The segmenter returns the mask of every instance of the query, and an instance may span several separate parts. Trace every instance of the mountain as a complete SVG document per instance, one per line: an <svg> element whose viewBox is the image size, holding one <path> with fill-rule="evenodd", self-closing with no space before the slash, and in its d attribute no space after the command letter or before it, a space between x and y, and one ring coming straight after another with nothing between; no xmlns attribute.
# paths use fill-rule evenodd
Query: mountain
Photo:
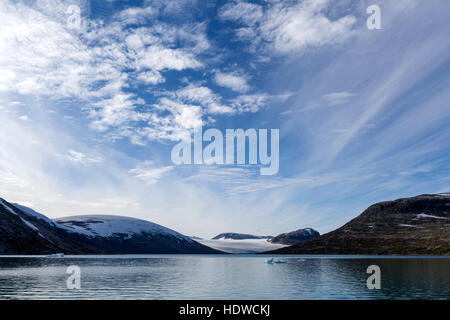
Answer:
<svg viewBox="0 0 450 320"><path fill-rule="evenodd" d="M66 228L78 242L95 247L106 252L126 254L173 253L189 253L193 254L204 253L218 253L218 251L203 245L190 238L170 229L148 221L127 217L120 216L98 215L83 215L54 219L57 224Z"/></svg>
<svg viewBox="0 0 450 320"><path fill-rule="evenodd" d="M296 245L268 252L274 254L356 254L379 255L450 255L450 192L441 194L429 194L378 203L371 206L357 217L338 229L318 237Z"/></svg>
<svg viewBox="0 0 450 320"><path fill-rule="evenodd" d="M309 228L303 228L305 229L301 229L287 233L284 233L270 239L269 242L277 244L293 245L320 236L319 232L313 229Z"/></svg>
<svg viewBox="0 0 450 320"><path fill-rule="evenodd" d="M271 236L257 236L248 234L232 233L222 233L212 238L212 240L227 239L239 240L252 239L269 239L273 237Z"/></svg>
<svg viewBox="0 0 450 320"><path fill-rule="evenodd" d="M102 251L87 245L81 244L74 240L62 229L55 223L46 217L37 213L30 209L24 210L20 209L21 206L15 206L0 198L0 254L49 254L57 252L63 252L69 254L89 254L102 253Z"/></svg>
<svg viewBox="0 0 450 320"><path fill-rule="evenodd" d="M12 204L0 198L0 254L49 254L59 252L67 254L146 254L187 253L191 254L204 253L221 253L220 251L210 248L195 241L190 238L172 230L148 221L126 217L97 215L91 216L77 216L57 219L54 221L45 216L27 207L17 204Z"/></svg>

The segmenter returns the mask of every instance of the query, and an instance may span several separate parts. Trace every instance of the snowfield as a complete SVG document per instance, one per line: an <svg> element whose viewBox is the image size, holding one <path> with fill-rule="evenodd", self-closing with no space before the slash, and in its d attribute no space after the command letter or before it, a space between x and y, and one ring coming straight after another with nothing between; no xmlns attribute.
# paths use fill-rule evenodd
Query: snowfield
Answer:
<svg viewBox="0 0 450 320"><path fill-rule="evenodd" d="M54 221L59 225L63 226L65 230L85 235L89 237L95 237L99 236L104 237L110 237L116 234L124 234L130 237L134 234L146 233L155 234L161 234L170 235L174 237L192 242L190 238L170 229L154 223L144 220L129 217L108 215L81 215L79 216L73 216L55 219Z"/></svg>

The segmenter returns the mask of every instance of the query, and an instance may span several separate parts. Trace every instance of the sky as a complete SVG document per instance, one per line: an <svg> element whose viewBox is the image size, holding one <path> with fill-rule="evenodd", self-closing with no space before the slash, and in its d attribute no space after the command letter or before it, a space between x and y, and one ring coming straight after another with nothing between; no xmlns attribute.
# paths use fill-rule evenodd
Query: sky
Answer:
<svg viewBox="0 0 450 320"><path fill-rule="evenodd" d="M84 214L116 214L145 219L189 235L212 237L223 231L270 235L311 227L323 234L341 226L373 203L422 194L450 191L450 38L450 4L444 0L351 1L309 0L214 1L210 0L74 1L0 1L0 198L26 205L52 218ZM275 175L261 176L258 165L175 165L171 160L171 149L197 127L219 129L279 129L279 172ZM366 24L368 6L376 4L380 9L381 29L369 29Z"/></svg>

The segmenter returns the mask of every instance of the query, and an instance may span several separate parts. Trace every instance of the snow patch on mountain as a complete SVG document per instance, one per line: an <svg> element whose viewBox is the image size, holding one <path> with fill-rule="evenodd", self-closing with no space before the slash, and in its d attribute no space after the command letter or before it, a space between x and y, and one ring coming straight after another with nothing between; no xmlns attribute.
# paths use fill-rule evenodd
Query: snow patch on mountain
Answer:
<svg viewBox="0 0 450 320"><path fill-rule="evenodd" d="M0 202L6 210L7 210L11 213L17 216L19 215L15 212L8 206L4 203L2 199L0 199Z"/></svg>
<svg viewBox="0 0 450 320"><path fill-rule="evenodd" d="M32 209L28 207L21 205L17 203L12 203L13 206L22 211L26 214L37 219L43 220L53 226L57 225L50 219L44 215L40 213L39 213Z"/></svg>
<svg viewBox="0 0 450 320"><path fill-rule="evenodd" d="M192 242L190 238L170 229L151 222L139 219L121 216L105 215L81 215L79 216L73 216L55 219L55 221L59 226L64 226L66 230L76 233L82 234L89 237L110 237L116 235L124 235L126 239L131 237L135 234L146 233L153 234L170 235L174 237Z"/></svg>
<svg viewBox="0 0 450 320"><path fill-rule="evenodd" d="M6 209L11 213L20 218L21 220L25 225L38 233L38 235L45 239L45 237L39 232L39 228L38 228L34 225L28 221L24 219L20 216L11 208L7 205L6 205L2 199L0 199L0 202L3 206ZM21 210L20 208L17 209ZM24 208L26 208L25 206ZM29 210L31 210L30 208ZM15 205L14 206L15 208Z"/></svg>
<svg viewBox="0 0 450 320"><path fill-rule="evenodd" d="M422 214L417 214L417 217L420 218L427 218L442 219L450 219L450 218L437 216L425 214L426 213L420 213Z"/></svg>

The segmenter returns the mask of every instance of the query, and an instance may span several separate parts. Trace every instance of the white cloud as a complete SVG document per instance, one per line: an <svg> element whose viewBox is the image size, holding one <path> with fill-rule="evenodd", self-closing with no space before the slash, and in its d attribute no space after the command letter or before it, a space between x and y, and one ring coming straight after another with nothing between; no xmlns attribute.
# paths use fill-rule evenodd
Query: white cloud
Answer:
<svg viewBox="0 0 450 320"><path fill-rule="evenodd" d="M64 155L64 158L69 161L76 163L83 164L98 163L102 162L102 158L100 157L91 157L86 155L81 152L80 152L70 149L66 155Z"/></svg>
<svg viewBox="0 0 450 320"><path fill-rule="evenodd" d="M238 22L245 26L236 30L238 36L243 39L251 41L253 51L259 46L266 46L280 53L286 53L303 50L311 47L315 47L342 42L348 38L353 33L352 28L356 22L356 17L349 15L333 20L329 19L325 13L332 2L328 0L307 0L299 2L282 1L274 0L263 6L238 1L233 4L228 4L221 8L219 15L223 20L230 20Z"/></svg>
<svg viewBox="0 0 450 320"><path fill-rule="evenodd" d="M163 72L170 70L181 71L190 68L198 68L202 66L196 55L209 47L203 25L190 25L190 32L186 32L182 27L169 26L154 19L150 27L124 28L126 24L147 22L154 13L151 8L135 8L124 10L113 17L113 21L106 24L83 17L82 29L74 32L66 27L66 15L64 2L54 8L48 1L40 1L37 8L20 2L15 5L8 1L2 1L0 8L1 29L0 34L0 93L43 97L56 101L60 99L73 99L74 104L83 105L82 110L87 113L91 122L90 127L97 131L108 132L109 136L137 136L140 129L135 123L151 118L155 112L151 110L139 111L144 101L128 91L134 79L149 85L155 85L165 81ZM176 117L183 119L189 118L190 111L183 111ZM155 123L148 121L149 127Z"/></svg>
<svg viewBox="0 0 450 320"><path fill-rule="evenodd" d="M254 113L258 111L263 107L266 105L267 101L270 97L269 95L265 94L251 94L249 95L241 95L236 98L232 100L232 105L238 112L242 113L246 112L250 112Z"/></svg>
<svg viewBox="0 0 450 320"><path fill-rule="evenodd" d="M202 66L202 64L196 60L194 56L191 54L179 49L175 49L165 48L158 45L152 45L141 51L137 52L137 61L136 65L139 70L146 68L159 71L164 70L175 70L179 71L190 68L198 68Z"/></svg>
<svg viewBox="0 0 450 320"><path fill-rule="evenodd" d="M145 162L144 164L128 171L134 177L140 180L145 182L147 184L155 184L161 179L169 172L173 170L173 166L153 167L151 162Z"/></svg>
<svg viewBox="0 0 450 320"><path fill-rule="evenodd" d="M131 121L139 121L144 116L135 111L135 105L146 103L141 99L137 99L131 94L125 94L121 93L116 95L109 99L104 99L94 104L90 109L90 117L98 119L92 122L91 126L94 130L102 132L111 127L117 127L123 124L125 124Z"/></svg>
<svg viewBox="0 0 450 320"><path fill-rule="evenodd" d="M177 126L182 128L189 129L193 129L202 126L202 110L200 106L186 104L171 100L166 98L162 98L157 106L161 110L166 110L171 112L173 119Z"/></svg>
<svg viewBox="0 0 450 320"><path fill-rule="evenodd" d="M217 84L221 86L229 88L237 92L244 93L250 90L250 86L247 82L247 77L246 77L235 72L229 73L216 72L214 79Z"/></svg>
<svg viewBox="0 0 450 320"><path fill-rule="evenodd" d="M219 17L224 20L232 20L241 22L251 26L255 24L260 21L263 17L263 11L261 6L256 4L246 2L236 1L235 2L226 4L220 9L219 13Z"/></svg>
<svg viewBox="0 0 450 320"><path fill-rule="evenodd" d="M143 24L147 22L156 16L158 12L155 8L151 7L140 8L138 7L133 7L124 10L118 13L116 17L120 22L120 23L124 25L133 24Z"/></svg>
<svg viewBox="0 0 450 320"><path fill-rule="evenodd" d="M146 72L142 72L138 74L137 79L138 80L143 82L146 84L150 84L154 85L165 82L165 80L164 78L159 71L148 71Z"/></svg>
<svg viewBox="0 0 450 320"><path fill-rule="evenodd" d="M186 25L169 25L158 20L158 12L164 11L164 6L125 9L117 14L107 23L84 17L81 29L74 32L66 27L67 18L64 3L54 9L49 1L39 1L39 8L19 2L16 6L7 1L0 6L0 19L2 23L0 35L0 93L30 97L41 97L55 101L69 99L86 114L91 130L104 133L102 138L114 140L126 137L134 144L143 145L149 140L173 140L185 138L191 128L216 121L213 116L258 111L266 101L264 95L243 95L229 101L223 101L222 97L204 85L191 83L181 89L162 93L163 97L150 106L133 91L136 87L134 81L151 87L166 81L165 72L204 68L204 63L198 56L212 47L206 35L206 23L190 23ZM249 92L248 76L237 72L228 73L212 71L216 83L240 93ZM255 22L260 17L257 12L252 18Z"/></svg>
<svg viewBox="0 0 450 320"><path fill-rule="evenodd" d="M19 116L19 120L26 121L31 121L27 115L21 115L23 116Z"/></svg>
<svg viewBox="0 0 450 320"><path fill-rule="evenodd" d="M222 104L221 97L213 92L210 88L204 86L200 86L192 84L187 85L187 86L169 94L177 98L181 101L192 103L197 103L204 107L206 113L213 114L225 114L234 113L235 110L231 107Z"/></svg>
<svg viewBox="0 0 450 320"><path fill-rule="evenodd" d="M354 96L355 96L355 94L345 91L341 92L335 92L326 94L322 96L325 100L329 101L332 105L341 104L345 102L350 98Z"/></svg>

